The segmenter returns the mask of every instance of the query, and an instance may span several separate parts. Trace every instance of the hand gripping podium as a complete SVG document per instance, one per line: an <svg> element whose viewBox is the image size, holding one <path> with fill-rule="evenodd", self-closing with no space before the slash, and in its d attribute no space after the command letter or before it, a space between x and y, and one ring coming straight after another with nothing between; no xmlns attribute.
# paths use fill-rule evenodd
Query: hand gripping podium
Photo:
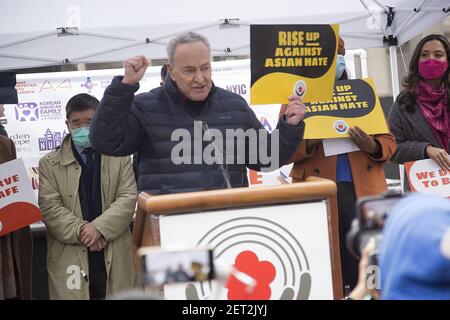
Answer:
<svg viewBox="0 0 450 320"><path fill-rule="evenodd" d="M292 300L315 299L342 299L342 285L339 248L338 221L337 213L330 209L330 197L336 196L336 184L332 181L311 176L306 182L267 187L229 189L155 196L140 192L133 236L134 253L139 248L145 246L159 246L163 249L177 244L192 248L208 246L213 249L215 262L229 265L254 278L258 284L254 292L248 293L250 298L261 299L287 299ZM207 299L211 297L211 283L196 282L183 287L164 286L165 297L169 299ZM239 288L234 281L224 283L223 293L219 300L239 296Z"/></svg>

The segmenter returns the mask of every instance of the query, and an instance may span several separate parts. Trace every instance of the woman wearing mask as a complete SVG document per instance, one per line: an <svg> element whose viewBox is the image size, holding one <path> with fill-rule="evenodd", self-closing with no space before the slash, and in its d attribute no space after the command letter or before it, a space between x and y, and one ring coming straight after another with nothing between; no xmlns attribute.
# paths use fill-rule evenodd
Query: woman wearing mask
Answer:
<svg viewBox="0 0 450 320"><path fill-rule="evenodd" d="M343 284L346 289L345 296L355 287L358 276L358 260L353 257L346 247L346 235L350 229L352 220L356 218L355 205L356 199L360 197L378 194L386 191L387 187L383 165L397 149L394 137L390 134L367 135L361 128L356 126L349 129L349 134L352 141L359 147L360 151L325 157L322 140L302 140L296 152L290 160L294 164L290 174L294 182L300 182L311 176L316 176L332 180L337 183L337 198L331 199L331 209L338 212L340 250ZM348 80L344 58L345 52L344 41L340 37L337 60L336 80ZM286 106L283 105L279 114L284 114Z"/></svg>
<svg viewBox="0 0 450 320"><path fill-rule="evenodd" d="M450 169L449 149L450 135L450 92L448 63L450 54L450 43L444 36L437 34L431 34L422 39L414 50L410 64L408 74L403 81L404 90L399 95L391 110L389 117L389 123L398 145L398 150L391 159L395 162L401 164L405 162L431 158L443 169Z"/></svg>

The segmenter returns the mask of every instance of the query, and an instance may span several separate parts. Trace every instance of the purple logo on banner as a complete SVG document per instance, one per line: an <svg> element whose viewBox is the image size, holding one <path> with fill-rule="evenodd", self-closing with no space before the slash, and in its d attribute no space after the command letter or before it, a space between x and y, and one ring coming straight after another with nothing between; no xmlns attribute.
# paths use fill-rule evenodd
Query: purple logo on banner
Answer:
<svg viewBox="0 0 450 320"><path fill-rule="evenodd" d="M268 132L271 132L276 128L278 119L274 119L273 115L272 115L269 113L263 112L259 112L258 111L257 116L260 122L263 126Z"/></svg>
<svg viewBox="0 0 450 320"><path fill-rule="evenodd" d="M82 84L80 85L83 87L89 90L88 91L90 94L91 92L91 91L97 84L92 81L90 77L87 77L85 82Z"/></svg>
<svg viewBox="0 0 450 320"><path fill-rule="evenodd" d="M49 151L54 149L60 146L64 138L67 134L68 133L64 130L61 134L61 132L54 132L50 130L52 129L47 129L45 133L43 138L39 138L38 140L39 146L39 150L42 151Z"/></svg>
<svg viewBox="0 0 450 320"><path fill-rule="evenodd" d="M271 132L273 130L271 125L270 124L268 120L265 116L264 116L260 118L260 121L261 123L267 131Z"/></svg>
<svg viewBox="0 0 450 320"><path fill-rule="evenodd" d="M21 122L30 121L37 121L39 118L39 109L37 103L33 102L26 102L22 103L18 103L15 107L15 114L16 120Z"/></svg>

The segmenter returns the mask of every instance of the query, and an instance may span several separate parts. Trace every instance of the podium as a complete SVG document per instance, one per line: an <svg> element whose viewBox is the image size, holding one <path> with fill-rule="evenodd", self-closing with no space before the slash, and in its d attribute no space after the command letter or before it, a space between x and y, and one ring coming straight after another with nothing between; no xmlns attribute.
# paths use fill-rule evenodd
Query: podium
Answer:
<svg viewBox="0 0 450 320"><path fill-rule="evenodd" d="M200 247L207 246L213 249L215 261L228 264L255 277L261 277L261 290L267 293L265 298L294 300L313 299L342 299L342 284L339 249L338 216L330 208L330 197L336 195L336 184L332 181L311 176L306 182L267 187L227 189L153 196L143 192L138 195L138 206L133 233L133 252L144 246L159 246L163 249L177 244L192 247ZM171 299L192 299L187 290L165 288L165 297ZM196 282L195 299L207 299L210 285ZM224 290L224 296L218 299L228 299L239 288L229 287ZM271 272L261 271L263 267Z"/></svg>

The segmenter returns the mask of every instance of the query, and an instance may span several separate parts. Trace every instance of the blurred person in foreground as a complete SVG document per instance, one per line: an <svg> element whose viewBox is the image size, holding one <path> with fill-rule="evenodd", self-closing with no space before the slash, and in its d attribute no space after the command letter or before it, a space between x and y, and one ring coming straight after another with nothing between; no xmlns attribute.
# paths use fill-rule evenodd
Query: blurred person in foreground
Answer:
<svg viewBox="0 0 450 320"><path fill-rule="evenodd" d="M423 299L450 300L450 200L446 198L441 198L433 195L414 193L401 200L394 206L390 215L387 220L383 231L379 257L381 277L381 299Z"/></svg>
<svg viewBox="0 0 450 320"><path fill-rule="evenodd" d="M450 200L429 194L411 193L399 201L392 209L383 229L381 244L379 251L379 266L369 266L368 256L375 251L374 241L369 242L363 251L359 267L359 280L357 285L347 298L351 300L358 300L370 298L388 300L423 300L427 299L436 300L450 300Z"/></svg>

